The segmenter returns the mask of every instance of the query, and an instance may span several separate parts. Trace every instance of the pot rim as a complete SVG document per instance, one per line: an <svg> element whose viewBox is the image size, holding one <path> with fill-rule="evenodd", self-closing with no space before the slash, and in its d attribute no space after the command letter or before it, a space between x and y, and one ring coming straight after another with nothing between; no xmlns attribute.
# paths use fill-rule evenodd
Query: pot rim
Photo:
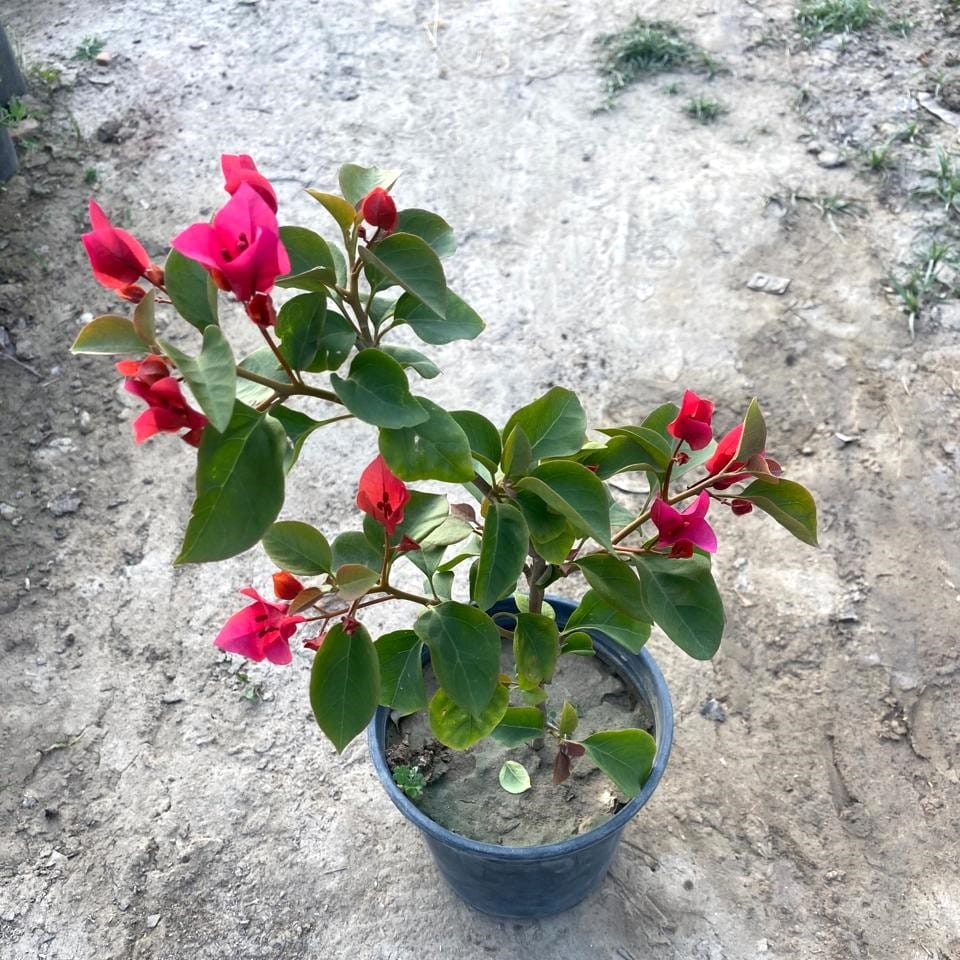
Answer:
<svg viewBox="0 0 960 960"><path fill-rule="evenodd" d="M378 732L383 730L384 740L390 716L389 707L379 706L368 728L368 747L375 770L389 797L404 816L435 841L482 856L503 860L543 860L561 857L596 844L621 831L628 821L639 812L653 793L665 770L671 749L674 723L672 703L667 685L654 659L645 647L636 655L617 644L600 631L588 630L598 647L598 653L606 664L615 667L633 662L634 668L649 674L659 704L647 703L660 718L655 727L656 750L651 771L640 792L607 821L583 834L549 844L518 846L503 845L473 840L441 826L421 811L394 782L385 754L379 747ZM576 605L566 598L547 596L546 600L554 607L564 623ZM492 611L505 613L516 612L512 599L495 604Z"/></svg>

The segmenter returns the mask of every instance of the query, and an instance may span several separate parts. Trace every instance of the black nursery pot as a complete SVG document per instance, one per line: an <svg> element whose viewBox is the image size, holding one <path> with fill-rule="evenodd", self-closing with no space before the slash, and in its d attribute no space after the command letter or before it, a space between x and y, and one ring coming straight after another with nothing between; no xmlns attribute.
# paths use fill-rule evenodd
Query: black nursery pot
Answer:
<svg viewBox="0 0 960 960"><path fill-rule="evenodd" d="M6 129L0 128L0 182L3 182L11 178L17 170L18 164L15 147L10 137L9 133Z"/></svg>
<svg viewBox="0 0 960 960"><path fill-rule="evenodd" d="M600 884L615 853L622 832L628 821L640 811L655 789L667 765L672 742L673 714L669 692L661 673L647 650L633 655L597 631L590 631L598 657L635 690L654 715L656 750L652 770L642 790L609 820L590 832L556 843L536 846L511 847L475 841L456 834L431 820L395 785L386 758L386 738L390 709L379 707L368 729L369 750L377 773L388 795L404 816L418 827L441 873L457 894L469 905L483 912L506 918L532 919L559 913L579 903ZM548 597L562 628L577 605L563 599ZM514 613L518 610L512 600L499 602L490 613Z"/></svg>

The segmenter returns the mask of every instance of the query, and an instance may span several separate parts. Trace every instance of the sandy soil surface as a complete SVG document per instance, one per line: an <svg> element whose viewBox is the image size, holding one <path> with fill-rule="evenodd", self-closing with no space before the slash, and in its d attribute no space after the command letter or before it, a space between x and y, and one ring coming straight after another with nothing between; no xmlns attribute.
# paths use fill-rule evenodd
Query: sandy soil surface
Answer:
<svg viewBox="0 0 960 960"><path fill-rule="evenodd" d="M957 128L916 105L915 93L935 94L955 68L960 18L931 0L890 5L916 26L905 38L882 24L848 41L800 45L788 1L456 0L434 0L187 0L118 2L7 0L2 12L30 67L63 69L51 92L36 78L33 105L47 113L22 149L23 169L0 196L0 610L3 614L0 731L0 955L11 960L121 958L478 958L744 960L751 958L960 958L960 693L958 505L960 310L955 300L924 308L911 330L885 279L955 213L911 195L935 161L933 148L956 149ZM650 642L673 690L678 722L671 765L598 893L570 913L537 923L505 923L473 913L444 888L415 835L379 789L360 740L338 758L308 718L305 659L285 671L221 656L210 641L248 583L266 587L269 564L259 552L211 569L171 569L190 501L190 450L169 438L134 448L128 405L106 363L66 352L84 315L112 309L112 297L90 279L79 240L90 190L158 255L175 232L221 203L220 152L250 152L278 186L290 221L324 223L302 186L330 189L341 161L400 166L400 203L438 209L462 238L451 279L489 323L480 348L452 345L437 352L447 372L428 392L449 405L490 405L495 420L556 382L583 393L593 422L626 422L688 386L718 400L718 426L729 427L753 394L761 396L773 437L769 451L821 501L823 549L811 551L759 516L723 521L716 571L728 599L729 634L713 664L690 663L661 637ZM615 110L603 113L591 39L639 13L678 20L729 69L711 81L691 74L655 78L624 94ZM334 529L353 521L349 485L371 453L349 429L306 447L288 511ZM727 105L718 123L701 127L680 111L685 99L703 92ZM112 57L107 68L69 58L85 37L102 37ZM870 174L863 155L916 123L890 150L891 170ZM792 279L782 297L747 289L756 270Z"/></svg>

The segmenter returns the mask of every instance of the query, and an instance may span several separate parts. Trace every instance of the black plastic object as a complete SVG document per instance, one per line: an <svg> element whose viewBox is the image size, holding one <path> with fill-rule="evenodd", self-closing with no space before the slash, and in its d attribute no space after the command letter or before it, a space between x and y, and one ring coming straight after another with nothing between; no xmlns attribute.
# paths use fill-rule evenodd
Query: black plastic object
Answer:
<svg viewBox="0 0 960 960"><path fill-rule="evenodd" d="M439 870L455 892L469 905L483 912L506 918L525 919L544 917L561 912L577 904L597 887L605 875L616 850L622 830L650 798L666 767L672 743L673 723L672 702L662 674L646 649L635 656L599 632L590 630L597 654L616 674L633 686L654 717L656 749L652 772L640 792L606 823L586 833L557 843L535 846L502 846L467 839L433 822L395 785L385 756L389 708L379 707L368 729L369 750L377 773L390 798L404 816L419 828ZM576 607L568 600L548 596L561 628ZM516 607L511 599L497 603L490 613L516 613Z"/></svg>
<svg viewBox="0 0 960 960"><path fill-rule="evenodd" d="M12 99L25 93L26 87L13 49L7 38L2 25L0 25L0 106L6 107ZM7 130L0 126L0 182L8 179L17 171L17 159L14 146Z"/></svg>

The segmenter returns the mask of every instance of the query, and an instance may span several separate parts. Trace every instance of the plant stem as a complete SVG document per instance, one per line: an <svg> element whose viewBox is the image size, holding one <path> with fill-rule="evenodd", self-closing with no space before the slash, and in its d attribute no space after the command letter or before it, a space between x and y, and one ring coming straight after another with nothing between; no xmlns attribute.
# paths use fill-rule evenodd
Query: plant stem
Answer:
<svg viewBox="0 0 960 960"><path fill-rule="evenodd" d="M237 377L254 382L271 389L280 396L287 397L299 395L312 396L326 400L330 402L343 405L341 400L332 392L313 387L302 382L298 383L285 383L272 379L242 368L237 367Z"/></svg>
<svg viewBox="0 0 960 960"><path fill-rule="evenodd" d="M300 379L283 356L269 332L265 327L258 325L259 330L279 363L293 384L297 384L302 383Z"/></svg>

